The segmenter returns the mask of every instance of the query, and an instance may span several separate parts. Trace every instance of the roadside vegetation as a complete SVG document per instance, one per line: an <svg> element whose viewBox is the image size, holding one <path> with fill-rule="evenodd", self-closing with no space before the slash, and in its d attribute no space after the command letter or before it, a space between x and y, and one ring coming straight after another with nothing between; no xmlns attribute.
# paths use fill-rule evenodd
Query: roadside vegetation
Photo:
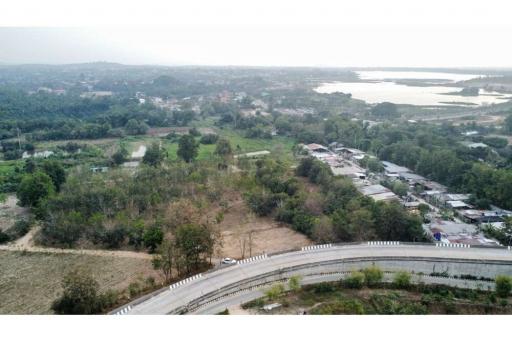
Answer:
<svg viewBox="0 0 512 342"><path fill-rule="evenodd" d="M442 285L411 284L411 273L401 271L394 274L391 282L383 282L383 272L375 265L352 273L339 282L330 282L293 288L289 286L287 292L281 283L274 285L266 292L266 296L252 301L242 305L242 308L253 314L261 314L267 312L262 309L265 305L275 303L280 304L279 308L272 310L272 314L294 314L333 315L347 314L352 315L358 314L397 315L454 314L512 314L512 306L510 300L511 291L509 283L511 278L507 276L500 276L495 279L496 291L490 291L454 288Z"/></svg>

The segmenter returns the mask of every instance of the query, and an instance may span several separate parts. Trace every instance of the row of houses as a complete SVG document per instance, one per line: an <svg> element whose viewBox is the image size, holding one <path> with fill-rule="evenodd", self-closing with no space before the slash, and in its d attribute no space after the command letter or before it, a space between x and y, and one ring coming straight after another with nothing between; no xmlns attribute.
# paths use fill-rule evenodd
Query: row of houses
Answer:
<svg viewBox="0 0 512 342"><path fill-rule="evenodd" d="M461 243L473 245L495 245L499 244L496 240L487 238L478 230L478 226L482 224L491 224L498 228L502 226L506 217L512 215L512 212L503 210L495 207L491 210L479 210L474 208L468 201L470 198L470 194L450 193L444 185L430 180L420 175L414 173L407 168L385 161L382 163L385 169L385 176L389 178L401 180L409 184L410 187L421 187L420 196L426 201L438 209L450 209L454 214L457 220L447 220L441 219L439 213L434 213L432 221L426 225L426 231L431 234L435 240L447 243Z"/></svg>
<svg viewBox="0 0 512 342"><path fill-rule="evenodd" d="M328 147L318 144L312 144L304 145L304 149L308 154L329 165L334 175L339 175L351 178L358 191L364 195L372 198L376 201L384 201L397 200L400 198L389 189L379 184L373 184L367 180L368 173L366 169L360 166L358 162L367 156L364 152L357 149L344 147L337 143L333 143Z"/></svg>

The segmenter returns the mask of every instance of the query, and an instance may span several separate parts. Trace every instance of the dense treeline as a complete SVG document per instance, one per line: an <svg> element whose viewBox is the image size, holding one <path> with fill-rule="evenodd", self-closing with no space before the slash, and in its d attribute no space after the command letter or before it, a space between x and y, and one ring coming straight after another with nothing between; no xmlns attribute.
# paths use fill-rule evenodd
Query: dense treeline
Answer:
<svg viewBox="0 0 512 342"><path fill-rule="evenodd" d="M123 170L113 170L106 174L93 174L88 170L77 170L71 173L59 193L49 193L40 205L43 218L42 243L49 245L61 245L72 246L79 243L115 248L130 246L135 249L146 248L153 250L160 244L165 232L173 232L183 223L200 224L199 208L205 208L210 201L218 200L222 194L223 178L215 167L208 165L173 163L155 167L143 167L134 176Z"/></svg>
<svg viewBox="0 0 512 342"><path fill-rule="evenodd" d="M375 202L368 197L360 195L350 180L342 177L335 177L324 163L312 158L303 158L296 170L296 175L300 177L306 177L316 190L307 190L299 179L288 174L284 165L271 159L261 160L256 163L257 167L255 174L256 183L260 186L245 195L249 206L259 215L274 215L276 219L290 224L294 229L311 237L319 242L348 241L358 241L378 239L387 240L414 241L421 241L425 239L420 218L406 212L398 202Z"/></svg>
<svg viewBox="0 0 512 342"><path fill-rule="evenodd" d="M32 141L70 139L94 139L108 137L117 137L127 134L144 134L150 126L181 126L186 125L194 118L195 113L189 109L171 112L157 108L150 104L139 104L139 100L112 96L106 96L91 98L83 98L77 95L59 95L43 93L28 94L22 91L0 88L0 139L5 139L17 137L21 134L25 134L25 140ZM10 145L6 142L2 144L3 152L19 147L14 143Z"/></svg>

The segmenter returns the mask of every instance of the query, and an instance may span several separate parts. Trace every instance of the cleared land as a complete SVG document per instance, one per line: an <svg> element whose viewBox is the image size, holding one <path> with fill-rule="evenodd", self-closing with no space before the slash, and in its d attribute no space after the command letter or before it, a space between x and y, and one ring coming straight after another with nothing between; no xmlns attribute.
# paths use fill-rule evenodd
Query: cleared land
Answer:
<svg viewBox="0 0 512 342"><path fill-rule="evenodd" d="M4 203L0 203L0 231L3 231L9 228L18 220L24 218L28 217L28 209L21 207L17 205L17 197L14 195L8 195Z"/></svg>
<svg viewBox="0 0 512 342"><path fill-rule="evenodd" d="M125 258L89 255L44 253L0 251L0 314L51 314L51 303L61 294L61 279L68 272L77 267L88 267L100 285L102 291L112 289L123 290L131 283L136 281L143 282L147 277L151 276L155 278L157 282L161 280L160 275L153 270L149 259L135 258Z"/></svg>
<svg viewBox="0 0 512 342"><path fill-rule="evenodd" d="M269 253L296 248L308 245L312 243L307 237L302 234L296 232L287 226L274 220L269 217L259 217L253 214L243 201L240 200L233 203L224 215L224 219L220 225L223 242L223 246L220 253L222 257L241 258L243 241L245 240L245 258L249 257L249 233L252 232L252 255L257 255L263 253Z"/></svg>

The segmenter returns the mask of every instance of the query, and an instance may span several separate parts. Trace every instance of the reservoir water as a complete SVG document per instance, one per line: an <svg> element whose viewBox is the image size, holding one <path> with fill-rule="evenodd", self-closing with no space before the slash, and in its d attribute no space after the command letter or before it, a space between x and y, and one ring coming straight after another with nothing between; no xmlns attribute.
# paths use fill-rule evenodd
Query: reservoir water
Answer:
<svg viewBox="0 0 512 342"><path fill-rule="evenodd" d="M391 102L398 104L408 104L425 106L446 105L455 105L478 106L507 102L511 94L503 94L496 92L488 92L481 89L478 96L465 96L457 94L447 94L462 91L462 87L447 86L442 85L486 76L482 75L474 75L436 72L382 71L361 71L357 73L361 82L338 82L324 83L314 90L320 93L332 93L339 92L352 94L352 98L363 100L368 103ZM400 80L420 80L425 86L408 85L396 83ZM436 84L430 87L429 83Z"/></svg>

